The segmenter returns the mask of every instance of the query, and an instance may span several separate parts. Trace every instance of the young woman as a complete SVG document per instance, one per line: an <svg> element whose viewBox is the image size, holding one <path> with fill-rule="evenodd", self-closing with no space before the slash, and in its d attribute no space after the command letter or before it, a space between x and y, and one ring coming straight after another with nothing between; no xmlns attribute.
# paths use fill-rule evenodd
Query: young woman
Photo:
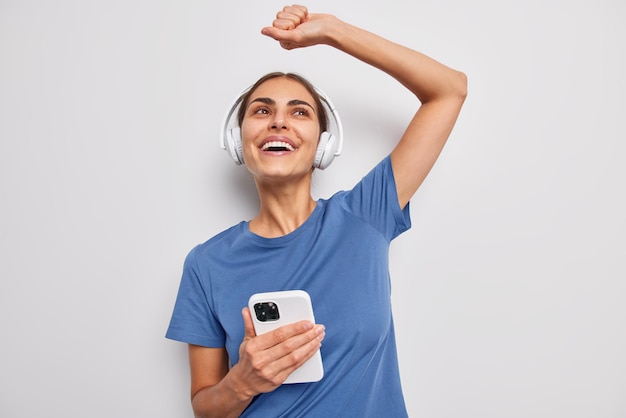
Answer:
<svg viewBox="0 0 626 418"><path fill-rule="evenodd" d="M242 98L240 120L241 158L254 178L260 200L259 214L248 222L239 223L193 249L187 257L178 296L167 337L189 343L192 406L197 417L382 417L407 417L400 381L390 301L388 251L391 240L410 227L409 201L435 163L453 127L466 96L466 76L415 51L351 25L331 15L309 13L304 6L286 6L262 33L276 40L285 50L325 43L389 74L417 96L421 104L392 152L375 167L351 190L338 192L329 199L314 200L311 196L311 178L320 139L328 120L317 91L303 79L294 75L272 74L259 80ZM302 288L312 296L317 324L301 321L258 336L254 332L251 314L245 306L252 293ZM321 348L325 372L323 379L314 383L282 384L289 375Z"/></svg>

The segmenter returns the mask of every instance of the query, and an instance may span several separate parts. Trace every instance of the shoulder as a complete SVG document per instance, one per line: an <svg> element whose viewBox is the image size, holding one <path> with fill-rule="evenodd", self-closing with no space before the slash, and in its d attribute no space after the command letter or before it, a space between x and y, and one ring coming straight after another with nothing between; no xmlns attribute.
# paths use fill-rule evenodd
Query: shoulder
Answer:
<svg viewBox="0 0 626 418"><path fill-rule="evenodd" d="M328 201L331 205L333 204L349 202L354 199L377 199L376 194L387 188L394 189L395 182L390 156L388 155L372 168L356 182L352 188L348 190L342 190L335 193Z"/></svg>
<svg viewBox="0 0 626 418"><path fill-rule="evenodd" d="M232 245L242 234L243 229L245 222L243 221L226 229L218 233L202 243L198 244L190 250L188 257L196 257L196 256L209 254Z"/></svg>

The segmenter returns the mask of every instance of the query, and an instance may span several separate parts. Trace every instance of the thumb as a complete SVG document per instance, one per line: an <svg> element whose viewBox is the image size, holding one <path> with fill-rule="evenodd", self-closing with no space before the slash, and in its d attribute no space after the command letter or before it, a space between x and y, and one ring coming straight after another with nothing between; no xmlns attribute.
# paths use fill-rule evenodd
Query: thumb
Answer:
<svg viewBox="0 0 626 418"><path fill-rule="evenodd" d="M285 30L279 29L272 27L263 28L261 33L279 42L280 46L286 50L290 50L302 47L307 46L307 45L301 42L297 35L295 31L291 30Z"/></svg>
<svg viewBox="0 0 626 418"><path fill-rule="evenodd" d="M244 307L242 310L242 315L244 323L244 327L245 331L244 336L244 340L252 338L256 336L256 333L254 329L252 317L250 311L248 307Z"/></svg>
<svg viewBox="0 0 626 418"><path fill-rule="evenodd" d="M261 31L262 34L274 39L274 40L281 41L288 37L289 37L291 30L280 29L275 27L264 27Z"/></svg>

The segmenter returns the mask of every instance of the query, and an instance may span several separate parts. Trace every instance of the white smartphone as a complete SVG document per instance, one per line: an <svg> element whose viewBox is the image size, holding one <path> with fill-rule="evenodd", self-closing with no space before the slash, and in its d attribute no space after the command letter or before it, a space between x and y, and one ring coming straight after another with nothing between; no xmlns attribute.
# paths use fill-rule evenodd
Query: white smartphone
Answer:
<svg viewBox="0 0 626 418"><path fill-rule="evenodd" d="M281 326L302 320L308 320L315 323L312 305L309 294L302 290L287 290L274 292L258 293L251 296L248 303L256 333L258 335L271 331ZM301 366L290 374L284 383L288 384L297 383L316 382L322 379L324 372L320 349L315 354Z"/></svg>

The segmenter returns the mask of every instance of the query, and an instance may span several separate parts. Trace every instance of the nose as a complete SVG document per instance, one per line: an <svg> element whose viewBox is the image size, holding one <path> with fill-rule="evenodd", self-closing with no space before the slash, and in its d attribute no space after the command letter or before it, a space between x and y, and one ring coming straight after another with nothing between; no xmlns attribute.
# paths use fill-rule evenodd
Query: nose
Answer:
<svg viewBox="0 0 626 418"><path fill-rule="evenodd" d="M270 122L270 129L275 130L289 129L288 128L288 124L285 115L281 112L277 111L274 115Z"/></svg>

